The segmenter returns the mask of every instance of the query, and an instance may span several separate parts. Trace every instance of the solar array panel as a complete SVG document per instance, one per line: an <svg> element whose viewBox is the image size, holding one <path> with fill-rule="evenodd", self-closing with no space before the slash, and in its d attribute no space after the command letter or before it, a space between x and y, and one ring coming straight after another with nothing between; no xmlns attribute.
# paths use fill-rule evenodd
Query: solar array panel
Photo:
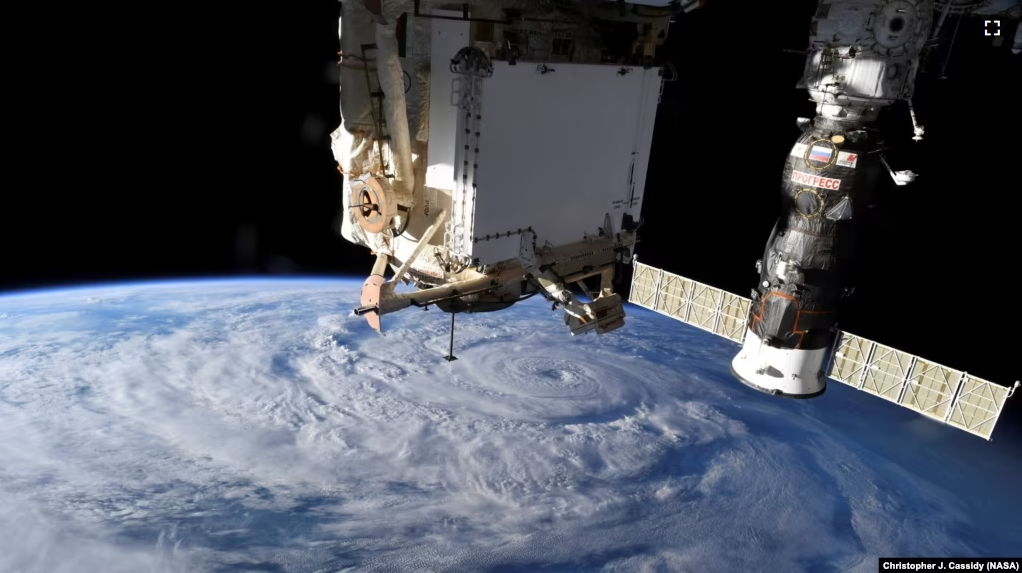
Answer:
<svg viewBox="0 0 1022 573"><path fill-rule="evenodd" d="M1007 400L1019 385L1009 388L843 331L838 333L827 370L829 378L882 398L938 421L989 440L997 420ZM741 344L744 340L751 300L696 281L643 264L633 259L633 276L629 299L631 303L644 307Z"/></svg>

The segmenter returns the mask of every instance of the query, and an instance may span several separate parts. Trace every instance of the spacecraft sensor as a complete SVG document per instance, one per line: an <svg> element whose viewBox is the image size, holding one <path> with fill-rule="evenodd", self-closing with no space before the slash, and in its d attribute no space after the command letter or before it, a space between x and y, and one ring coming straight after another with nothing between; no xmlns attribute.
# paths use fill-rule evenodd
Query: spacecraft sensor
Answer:
<svg viewBox="0 0 1022 573"><path fill-rule="evenodd" d="M809 398L825 392L824 362L833 343L840 304L854 289L855 246L866 208L873 203L876 190L885 186L884 144L875 123L881 109L899 100L910 100L922 50L930 34L934 6L929 0L846 0L819 4L810 26L810 47L800 87L807 89L816 105L817 117L797 121L803 132L788 156L781 181L783 210L768 240L763 257L755 263L761 279L753 294L743 348L731 363L731 371L743 384L784 397ZM914 180L912 172L889 172L896 186Z"/></svg>
<svg viewBox="0 0 1022 573"><path fill-rule="evenodd" d="M452 359L454 314L499 311L538 293L562 311L570 334L609 333L625 325L624 301L613 289L623 269L633 266L630 301L728 338L742 345L729 370L745 385L781 397L812 398L824 393L828 376L989 440L1004 403L1020 384L1007 388L837 330L840 307L854 290L857 237L877 192L914 182L916 173L891 168L876 120L883 107L907 100L916 142L925 135L910 104L923 49L932 47L948 14L995 13L994 2L911 0L821 0L811 21L806 66L800 84L816 103L816 117L796 120L802 132L787 157L781 177L782 211L755 266L760 280L749 299L638 263L634 256L657 105L664 82L676 78L672 67L656 59L656 49L666 38L672 18L702 6L702 0L652 6L622 2L574 2L470 0L458 8L416 0L343 1L339 23L340 127L331 134L331 147L342 177L343 212L339 231L346 240L370 249L377 257L354 312L382 335L384 315L413 306L434 306L452 314ZM398 292L398 282L415 289Z"/></svg>

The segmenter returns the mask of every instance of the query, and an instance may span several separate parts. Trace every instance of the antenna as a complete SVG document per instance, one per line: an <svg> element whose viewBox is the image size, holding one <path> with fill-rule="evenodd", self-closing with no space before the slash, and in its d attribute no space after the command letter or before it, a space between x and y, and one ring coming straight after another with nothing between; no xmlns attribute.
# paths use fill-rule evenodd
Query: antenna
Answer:
<svg viewBox="0 0 1022 573"><path fill-rule="evenodd" d="M836 342L831 348L831 360L823 371L825 354L820 355L818 365L803 371L882 398L936 421L989 440L1008 399L1022 388L1022 380L1006 387L837 329ZM755 333L748 328L752 300L639 262L633 255L633 273L629 299L631 303L662 314L742 345ZM767 393L774 389L759 388ZM732 363L732 373L738 376Z"/></svg>
<svg viewBox="0 0 1022 573"><path fill-rule="evenodd" d="M945 73L950 57L957 35L958 30L961 23L962 17L960 14L954 31L951 40L951 42L948 48L948 51L941 69L938 79L947 79Z"/></svg>
<svg viewBox="0 0 1022 573"><path fill-rule="evenodd" d="M453 354L454 331L455 321L455 317L456 313L452 312L451 315L451 322L450 337L449 352L448 356L444 357L448 362L453 361L457 359Z"/></svg>

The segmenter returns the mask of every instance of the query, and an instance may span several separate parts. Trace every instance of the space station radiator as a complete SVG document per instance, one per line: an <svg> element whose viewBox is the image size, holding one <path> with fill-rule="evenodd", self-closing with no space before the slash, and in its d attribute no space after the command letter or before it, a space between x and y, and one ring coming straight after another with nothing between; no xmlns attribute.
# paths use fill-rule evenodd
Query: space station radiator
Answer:
<svg viewBox="0 0 1022 573"><path fill-rule="evenodd" d="M826 370L829 378L885 399L943 423L990 440L996 422L1007 400L1018 386L1008 388L968 374L849 333L841 331L836 338ZM744 341L751 300L693 280L633 261L633 275L629 298L631 303L663 314L740 344Z"/></svg>

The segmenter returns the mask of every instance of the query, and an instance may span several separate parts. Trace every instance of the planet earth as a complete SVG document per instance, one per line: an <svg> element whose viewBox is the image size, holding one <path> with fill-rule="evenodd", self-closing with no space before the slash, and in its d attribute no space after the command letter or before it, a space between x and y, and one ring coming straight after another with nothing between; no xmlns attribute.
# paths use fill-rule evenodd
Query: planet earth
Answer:
<svg viewBox="0 0 1022 573"><path fill-rule="evenodd" d="M740 571L877 571L877 556L1001 556L1022 554L1022 457L1014 434L988 442L832 381L823 397L805 401L779 399L742 386L727 371L737 345L639 307L628 306L626 327L604 336L573 336L539 296L497 313L458 315L454 349L458 361L446 362L451 315L414 308L383 317L384 337L350 313L359 298L360 280L260 279L131 284L13 294L0 298L0 572L117 572Z"/></svg>

